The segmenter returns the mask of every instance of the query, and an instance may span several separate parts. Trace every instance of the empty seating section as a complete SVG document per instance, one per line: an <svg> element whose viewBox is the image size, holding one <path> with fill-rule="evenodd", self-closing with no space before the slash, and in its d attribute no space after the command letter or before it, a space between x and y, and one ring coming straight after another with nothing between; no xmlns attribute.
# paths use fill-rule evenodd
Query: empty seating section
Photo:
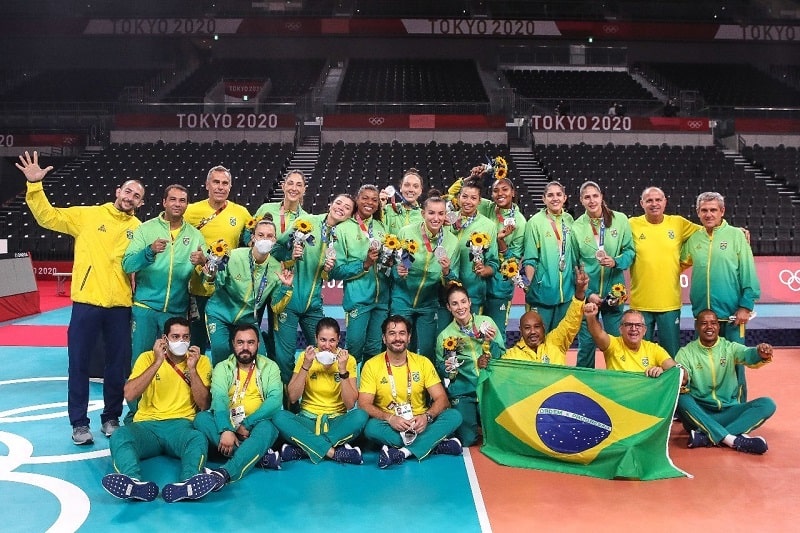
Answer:
<svg viewBox="0 0 800 533"><path fill-rule="evenodd" d="M296 99L308 92L320 77L325 61L321 59L273 60L230 58L217 58L210 62L201 66L184 80L166 96L165 101L201 101L208 91L224 78L244 80L271 80L272 87L267 98L279 98Z"/></svg>
<svg viewBox="0 0 800 533"><path fill-rule="evenodd" d="M663 189L668 199L667 212L679 214L696 222L695 201L698 194L705 191L717 191L727 198L725 218L732 224L751 230L753 251L765 255L779 253L800 253L800 247L794 234L794 225L798 218L798 210L788 196L779 194L776 187L770 186L720 151L713 147L614 145L599 146L581 145L539 145L534 148L535 154L551 180L557 180L564 184L575 212L583 213L578 196L578 187L586 180L596 181L603 187L606 201L611 208L632 215L643 214L639 204L640 194L646 186L654 185Z"/></svg>
<svg viewBox="0 0 800 533"><path fill-rule="evenodd" d="M402 144L397 142L380 144L375 143L347 144L341 141L335 144L327 143L321 147L319 160L310 182L316 185L309 187L309 192L313 191L313 197L306 197L306 206L317 212L324 210L334 195L343 192L354 193L362 184L375 184L382 187L392 183L396 186L404 171L414 167L425 177L424 189L435 188L444 193L457 177L467 176L471 168L486 161L487 157L505 156L508 160L508 148L504 145L462 143L447 144L432 142L428 143ZM513 177L515 170L513 162L509 161L509 172Z"/></svg>
<svg viewBox="0 0 800 533"><path fill-rule="evenodd" d="M231 200L246 206L253 211L272 195L288 165L293 149L292 144L280 144L164 143L152 144L130 143L112 144L103 152L87 153L65 166L61 166L44 182L51 204L60 207L101 204L113 200L116 189L127 179L138 178L146 185L146 201L136 214L142 220L156 217L162 210L162 194L166 185L176 183L188 187L190 203L206 198L205 182L209 168L220 164L230 169L233 176ZM12 204L5 226L8 233L3 235L35 252L37 259L63 259L71 256L71 241L69 237L40 228L24 205L16 209ZM44 163L52 164L49 157Z"/></svg>
<svg viewBox="0 0 800 533"><path fill-rule="evenodd" d="M489 102L474 61L468 60L387 60L351 59L346 70L338 100L345 103L361 102L426 103L438 102L443 103L480 103Z"/></svg>
<svg viewBox="0 0 800 533"><path fill-rule="evenodd" d="M782 144L776 147L769 146L765 147L756 144L751 147L745 147L742 151L742 155L748 159L756 166L777 179L783 180L795 190L800 189L800 150L796 147L786 147Z"/></svg>
<svg viewBox="0 0 800 533"><path fill-rule="evenodd" d="M0 96L4 102L114 102L119 100L125 88L130 87L143 88L160 72L156 69L71 69L69 70L48 70L31 75L29 79L19 84Z"/></svg>
<svg viewBox="0 0 800 533"><path fill-rule="evenodd" d="M682 90L698 90L708 106L735 106L796 107L800 106L800 91L774 78L751 65L745 64L725 64L652 63L645 66L647 70L655 72Z"/></svg>

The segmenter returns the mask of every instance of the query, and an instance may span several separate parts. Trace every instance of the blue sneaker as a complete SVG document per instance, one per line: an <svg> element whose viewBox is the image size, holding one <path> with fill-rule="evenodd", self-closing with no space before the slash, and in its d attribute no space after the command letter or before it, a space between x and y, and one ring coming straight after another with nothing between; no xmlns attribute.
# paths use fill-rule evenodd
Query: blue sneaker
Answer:
<svg viewBox="0 0 800 533"><path fill-rule="evenodd" d="M334 450L333 460L342 463L354 464L358 465L363 464L363 460L361 451L359 447L338 446Z"/></svg>
<svg viewBox="0 0 800 533"><path fill-rule="evenodd" d="M297 446L290 444L284 444L281 449L280 456L281 461L286 462L308 458L308 454L301 448Z"/></svg>
<svg viewBox="0 0 800 533"><path fill-rule="evenodd" d="M159 492L158 486L154 483L149 481L144 482L123 474L114 473L105 475L101 482L104 489L112 495L123 500L136 500L149 502L155 500Z"/></svg>
<svg viewBox="0 0 800 533"><path fill-rule="evenodd" d="M167 504L186 499L196 500L204 497L214 490L217 486L219 480L219 476L205 473L198 473L187 480L183 482L166 484L162 490L162 495Z"/></svg>
<svg viewBox="0 0 800 533"><path fill-rule="evenodd" d="M402 464L405 460L405 454L397 448L386 446L388 445L383 445L379 454L378 463L379 468L384 469L391 465L397 465Z"/></svg>
<svg viewBox="0 0 800 533"><path fill-rule="evenodd" d="M462 455L463 451L463 448L459 439L455 438L451 438L440 441L431 453L438 454L452 455L455 456Z"/></svg>
<svg viewBox="0 0 800 533"><path fill-rule="evenodd" d="M215 492L220 491L230 479L230 475L228 473L224 468L212 469L208 468L204 468L204 472L211 475L215 476L217 484L213 490Z"/></svg>
<svg viewBox="0 0 800 533"><path fill-rule="evenodd" d="M700 431L694 430L690 430L690 434L688 442L688 448L709 447L713 445L708 436L704 433Z"/></svg>
<svg viewBox="0 0 800 533"><path fill-rule="evenodd" d="M763 454L768 450L768 446L765 440L761 437L746 437L742 435L737 435L734 441L734 447L737 451L754 454Z"/></svg>
<svg viewBox="0 0 800 533"><path fill-rule="evenodd" d="M277 470L281 470L281 455L276 451L271 450L273 449L268 449L267 451L257 464L258 468Z"/></svg>

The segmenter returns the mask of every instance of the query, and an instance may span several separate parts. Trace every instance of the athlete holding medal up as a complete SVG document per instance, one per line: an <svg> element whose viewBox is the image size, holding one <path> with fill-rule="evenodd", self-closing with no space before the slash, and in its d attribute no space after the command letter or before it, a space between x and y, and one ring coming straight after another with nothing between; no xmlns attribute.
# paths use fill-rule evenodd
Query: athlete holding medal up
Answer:
<svg viewBox="0 0 800 533"><path fill-rule="evenodd" d="M579 192L580 200L586 212L574 221L570 235L570 244L575 254L576 265L582 265L590 279L588 300L599 305L604 329L609 334L618 333L623 311L620 300L613 306L606 298L614 285L625 286L623 272L631 266L635 255L630 227L627 216L622 213L610 210L605 203L599 185L589 180L580 186ZM596 347L584 320L578 335L579 345L576 367L594 368Z"/></svg>

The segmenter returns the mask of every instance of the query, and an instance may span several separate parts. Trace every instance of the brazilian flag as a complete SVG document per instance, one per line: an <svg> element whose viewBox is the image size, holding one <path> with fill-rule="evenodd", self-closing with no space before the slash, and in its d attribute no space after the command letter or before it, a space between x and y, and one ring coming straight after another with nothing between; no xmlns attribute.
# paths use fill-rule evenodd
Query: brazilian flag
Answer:
<svg viewBox="0 0 800 533"><path fill-rule="evenodd" d="M680 387L680 369L670 369L657 378L651 378L639 373L588 369L511 360L492 360L488 369L481 373L478 389L479 404L483 428L483 453L502 465L555 471L611 479L628 479L649 480L689 475L675 467L668 455L668 442L672 418Z"/></svg>

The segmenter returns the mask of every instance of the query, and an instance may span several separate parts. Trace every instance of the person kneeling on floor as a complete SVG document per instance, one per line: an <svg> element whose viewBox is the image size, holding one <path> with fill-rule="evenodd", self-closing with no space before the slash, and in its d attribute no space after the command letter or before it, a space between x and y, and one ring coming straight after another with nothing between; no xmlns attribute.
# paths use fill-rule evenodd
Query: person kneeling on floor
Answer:
<svg viewBox="0 0 800 533"><path fill-rule="evenodd" d="M210 401L209 388L212 372L210 360L195 346L190 346L190 322L182 317L173 317L165 322L163 336L156 340L152 351L145 352L137 358L129 378L124 387L125 401L140 400L132 423L122 426L112 434L110 442L111 458L116 472L103 476L102 485L111 495L128 500L154 501L160 491L154 482L141 480L140 460L161 455L181 458L181 482L166 484L161 492L166 503L187 499L200 499L216 488L218 477L203 472L207 449L206 438L192 426L198 410L208 409Z"/></svg>
<svg viewBox="0 0 800 533"><path fill-rule="evenodd" d="M694 448L723 444L742 452L757 454L764 454L768 449L766 440L760 436L751 437L748 433L761 425L774 414L776 406L773 400L765 397L742 403L739 399L740 388L736 373L736 365L759 366L772 361L773 347L765 343L750 348L719 336L720 328L718 317L713 311L706 309L697 314L695 326L699 337L679 350L675 358L678 364L685 369L682 392L678 401L678 415L690 434L688 448Z"/></svg>
<svg viewBox="0 0 800 533"><path fill-rule="evenodd" d="M426 357L409 351L411 322L400 315L392 315L382 323L383 339L387 350L369 359L362 369L359 393L359 405L370 417L363 431L366 437L383 445L379 455L378 467L382 468L401 463L412 454L421 460L432 454L462 455L462 446L457 438L446 438L459 427L462 421L461 415L456 409L451 409L447 395L432 362Z"/></svg>

